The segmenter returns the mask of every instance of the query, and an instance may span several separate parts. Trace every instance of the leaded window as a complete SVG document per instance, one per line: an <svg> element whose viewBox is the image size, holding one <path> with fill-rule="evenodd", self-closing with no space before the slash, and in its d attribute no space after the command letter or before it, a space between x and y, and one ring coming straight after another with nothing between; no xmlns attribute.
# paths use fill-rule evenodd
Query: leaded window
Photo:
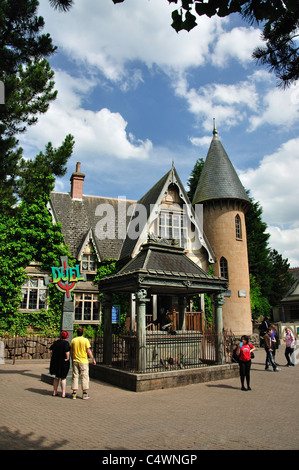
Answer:
<svg viewBox="0 0 299 470"><path fill-rule="evenodd" d="M236 236L237 239L242 239L242 234L241 219L238 213L235 218L235 222Z"/></svg>
<svg viewBox="0 0 299 470"><path fill-rule="evenodd" d="M228 279L228 264L226 258L222 257L220 260L220 276L225 278Z"/></svg>
<svg viewBox="0 0 299 470"><path fill-rule="evenodd" d="M180 247L186 248L187 244L187 229L185 221L185 217L183 212L178 212L172 211L174 212L161 211L159 218L159 237L166 239L176 239Z"/></svg>
<svg viewBox="0 0 299 470"><path fill-rule="evenodd" d="M96 270L96 260L97 262L96 255L95 255L91 253L87 253L89 254L83 254L81 258L81 271L88 272L95 272Z"/></svg>
<svg viewBox="0 0 299 470"><path fill-rule="evenodd" d="M75 295L75 307L74 320L79 322L86 321L100 321L100 308L99 295L91 293L79 293Z"/></svg>
<svg viewBox="0 0 299 470"><path fill-rule="evenodd" d="M22 299L20 308L26 310L40 310L47 307L46 303L46 299L48 294L48 291L45 285L44 278L39 278L29 277L24 284L21 291Z"/></svg>

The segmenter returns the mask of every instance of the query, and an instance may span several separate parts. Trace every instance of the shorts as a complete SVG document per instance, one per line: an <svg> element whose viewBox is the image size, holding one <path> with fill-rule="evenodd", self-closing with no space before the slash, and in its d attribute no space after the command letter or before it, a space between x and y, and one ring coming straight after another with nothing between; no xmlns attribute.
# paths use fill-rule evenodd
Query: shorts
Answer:
<svg viewBox="0 0 299 470"><path fill-rule="evenodd" d="M84 391L89 389L89 365L88 363L82 364L77 362L73 362L72 388L74 390L78 390L79 380L80 377L81 381L81 386Z"/></svg>

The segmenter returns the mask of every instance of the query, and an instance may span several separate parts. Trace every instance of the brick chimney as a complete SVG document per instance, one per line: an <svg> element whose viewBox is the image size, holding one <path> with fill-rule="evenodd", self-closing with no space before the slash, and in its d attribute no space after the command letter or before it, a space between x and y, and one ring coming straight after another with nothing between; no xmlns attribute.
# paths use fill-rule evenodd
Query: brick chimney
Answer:
<svg viewBox="0 0 299 470"><path fill-rule="evenodd" d="M85 174L81 173L80 171L81 163L77 162L76 166L76 170L72 175L70 179L71 183L71 195L72 199L77 199L82 200L83 192L83 181L84 183Z"/></svg>

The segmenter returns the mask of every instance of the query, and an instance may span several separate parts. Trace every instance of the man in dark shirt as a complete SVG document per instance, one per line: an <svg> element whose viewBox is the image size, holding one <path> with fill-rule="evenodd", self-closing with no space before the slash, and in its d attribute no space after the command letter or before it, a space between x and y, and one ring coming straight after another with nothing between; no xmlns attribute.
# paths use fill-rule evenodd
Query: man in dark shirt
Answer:
<svg viewBox="0 0 299 470"><path fill-rule="evenodd" d="M271 336L272 330L270 327L264 337L264 345L266 353L266 355L265 370L270 371L269 365L271 364L273 368L273 371L278 371L280 370L275 362L273 358L272 352L273 352Z"/></svg>

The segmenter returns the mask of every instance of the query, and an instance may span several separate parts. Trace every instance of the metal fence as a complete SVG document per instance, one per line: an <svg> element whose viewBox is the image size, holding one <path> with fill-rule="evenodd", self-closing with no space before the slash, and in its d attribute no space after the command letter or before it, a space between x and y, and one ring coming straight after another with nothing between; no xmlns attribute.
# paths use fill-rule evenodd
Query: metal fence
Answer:
<svg viewBox="0 0 299 470"><path fill-rule="evenodd" d="M164 331L148 331L146 334L146 372L154 372L203 367L210 365L217 364L217 353L218 335L213 332L185 331L178 331L174 334ZM111 365L116 368L133 372L138 372L138 342L136 333L118 335L112 337L112 361ZM232 333L225 331L223 335L224 343L224 350L225 362L231 362L233 349L234 338ZM93 352L96 359L97 363L103 363L103 337L98 337L92 342Z"/></svg>

